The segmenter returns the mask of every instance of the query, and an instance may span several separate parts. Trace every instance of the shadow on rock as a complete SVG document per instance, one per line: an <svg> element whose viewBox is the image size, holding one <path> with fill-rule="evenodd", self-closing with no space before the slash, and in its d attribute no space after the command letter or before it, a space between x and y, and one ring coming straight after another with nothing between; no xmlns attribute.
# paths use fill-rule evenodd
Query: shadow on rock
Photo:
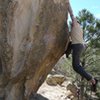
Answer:
<svg viewBox="0 0 100 100"><path fill-rule="evenodd" d="M48 100L50 99L46 98L39 94L35 94L31 96L30 99L31 100Z"/></svg>

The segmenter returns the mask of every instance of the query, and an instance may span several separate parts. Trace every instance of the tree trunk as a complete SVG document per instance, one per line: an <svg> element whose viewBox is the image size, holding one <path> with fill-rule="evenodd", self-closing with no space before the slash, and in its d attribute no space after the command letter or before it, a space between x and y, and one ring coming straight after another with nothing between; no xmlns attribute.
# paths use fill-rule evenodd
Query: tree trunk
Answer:
<svg viewBox="0 0 100 100"><path fill-rule="evenodd" d="M51 70L62 55L63 55L66 43L68 42L68 33L65 31L67 26L66 24L67 10L67 5L66 0L14 0L0 0L0 100L29 100L29 98L32 93L36 93L38 89L44 81L47 75Z"/></svg>

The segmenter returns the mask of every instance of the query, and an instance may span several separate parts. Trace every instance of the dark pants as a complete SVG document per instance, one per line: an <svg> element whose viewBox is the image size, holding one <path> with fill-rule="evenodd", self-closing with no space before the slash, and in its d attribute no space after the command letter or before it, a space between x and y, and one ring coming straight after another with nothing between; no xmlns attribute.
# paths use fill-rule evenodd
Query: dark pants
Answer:
<svg viewBox="0 0 100 100"><path fill-rule="evenodd" d="M85 71L84 69L80 64L80 57L84 49L84 48L83 44L72 44L72 61L73 69L84 78L86 78L88 81L92 79L92 76Z"/></svg>

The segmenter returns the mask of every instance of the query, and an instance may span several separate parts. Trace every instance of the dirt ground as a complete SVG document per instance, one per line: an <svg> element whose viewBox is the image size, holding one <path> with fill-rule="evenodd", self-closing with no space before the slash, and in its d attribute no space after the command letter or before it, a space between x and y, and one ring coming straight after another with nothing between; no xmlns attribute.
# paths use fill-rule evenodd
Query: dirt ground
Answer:
<svg viewBox="0 0 100 100"><path fill-rule="evenodd" d="M67 98L68 92L66 89L66 87L68 83L64 82L62 85L64 86L56 85L58 86L50 86L45 83L47 82L44 82L44 83L40 88L38 91L38 94L40 94L44 97L48 99L47 100L71 100ZM47 99L43 99L45 100Z"/></svg>

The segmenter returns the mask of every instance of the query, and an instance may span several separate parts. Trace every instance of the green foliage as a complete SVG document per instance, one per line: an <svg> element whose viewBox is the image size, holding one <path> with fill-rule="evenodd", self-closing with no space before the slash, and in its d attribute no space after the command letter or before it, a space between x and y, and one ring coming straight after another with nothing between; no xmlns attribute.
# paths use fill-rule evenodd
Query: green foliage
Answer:
<svg viewBox="0 0 100 100"><path fill-rule="evenodd" d="M94 15L87 10L85 9L83 9L83 10L79 12L79 16L77 16L77 18L81 25L83 29L84 35L84 39L86 42L91 40L91 42L93 42L96 38L97 42L95 40L95 44L97 44L98 40L100 40L100 20L95 18Z"/></svg>
<svg viewBox="0 0 100 100"><path fill-rule="evenodd" d="M72 64L71 56L70 59L66 59L65 54L58 62L55 67L56 71L57 72L58 72L65 75L65 76L70 78L70 79L74 80L76 76L76 73L73 71Z"/></svg>

